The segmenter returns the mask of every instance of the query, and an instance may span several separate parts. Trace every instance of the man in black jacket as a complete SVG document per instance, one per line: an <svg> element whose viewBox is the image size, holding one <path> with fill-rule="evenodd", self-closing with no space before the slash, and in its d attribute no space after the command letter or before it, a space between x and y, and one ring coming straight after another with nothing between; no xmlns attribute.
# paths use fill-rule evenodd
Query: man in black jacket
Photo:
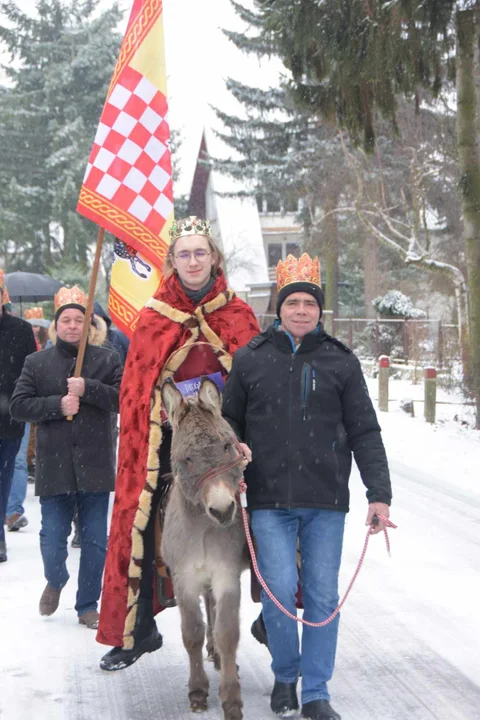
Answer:
<svg viewBox="0 0 480 720"><path fill-rule="evenodd" d="M7 560L4 524L14 469L15 458L20 446L25 427L23 422L15 422L11 417L9 410L9 403L14 389L15 383L19 377L26 357L37 350L32 328L30 324L5 312L3 307L7 300L3 269L0 269L0 563Z"/></svg>
<svg viewBox="0 0 480 720"><path fill-rule="evenodd" d="M278 321L234 355L232 370L224 389L223 412L236 433L250 462L245 474L252 525L257 545L259 569L273 594L291 613L295 614L298 577L296 558L297 538L300 546L302 595L305 621L321 622L330 616L338 604L338 577L341 559L345 516L349 509L349 480L352 452L367 490L368 510L366 523L376 533L383 529L382 517L388 518L391 493L388 465L379 427L358 360L348 348L325 333L320 322L323 303L318 259L312 260L305 254L298 261L290 255L277 269L278 296L277 307ZM262 606L275 680L270 706L277 715L288 716L298 709L296 686L300 672L302 676L302 717L318 720L337 720L341 717L331 708L327 684L333 674L339 617L320 629L304 626L300 653L297 624L287 617L262 592Z"/></svg>
<svg viewBox="0 0 480 720"><path fill-rule="evenodd" d="M70 532L75 504L78 509L81 545L81 552L77 595L75 608L81 624L93 629L98 625L97 603L99 598L106 551L109 492L114 489L115 472L111 412L118 412L118 396L122 373L120 359L116 351L88 344L80 378L73 377L77 354L85 316L87 297L76 287L71 289L61 288L55 299L55 326L57 335L56 344L27 359L9 406L14 419L36 422L36 465L35 492L40 498L42 517L40 544L47 584L40 600L40 615L51 615L57 610L61 591L69 577L66 566L68 536Z"/></svg>

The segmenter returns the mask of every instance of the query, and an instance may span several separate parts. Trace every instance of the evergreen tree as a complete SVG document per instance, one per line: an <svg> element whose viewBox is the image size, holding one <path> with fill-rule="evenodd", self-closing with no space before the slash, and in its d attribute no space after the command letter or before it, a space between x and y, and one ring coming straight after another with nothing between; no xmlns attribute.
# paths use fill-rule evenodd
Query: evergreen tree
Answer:
<svg viewBox="0 0 480 720"><path fill-rule="evenodd" d="M49 270L61 263L77 263L86 271L88 263L88 247L96 237L92 225L75 212L78 195L93 139L122 39L116 29L122 16L116 4L104 12L99 12L100 0L37 0L35 18L20 11L14 2L2 2L0 9L7 22L0 28L0 39L6 47L12 61L5 69L9 83L1 89L0 123L0 243L8 265L15 269L20 262L23 269Z"/></svg>
<svg viewBox="0 0 480 720"><path fill-rule="evenodd" d="M247 11L235 2L238 13L251 25L253 37L230 33L230 38L240 47L262 54L273 52L279 56L291 73L289 91L295 105L313 116L319 114L347 129L353 142L358 144L362 138L366 151L373 152L376 140L377 111L391 121L396 132L398 100L401 95L414 99L420 109L420 88L427 88L435 98L444 86L455 83L458 98L457 115L458 154L468 286L469 323L465 335L464 369L477 402L477 425L480 430L480 156L477 137L480 120L479 74L480 6L476 0L372 0L366 2L347 0L254 0L256 11Z"/></svg>

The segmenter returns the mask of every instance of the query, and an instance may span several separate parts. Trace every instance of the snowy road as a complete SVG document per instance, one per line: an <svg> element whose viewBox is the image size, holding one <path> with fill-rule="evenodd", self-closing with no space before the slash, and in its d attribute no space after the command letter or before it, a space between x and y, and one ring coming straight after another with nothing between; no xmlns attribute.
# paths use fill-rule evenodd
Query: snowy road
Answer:
<svg viewBox="0 0 480 720"><path fill-rule="evenodd" d="M480 715L480 489L469 490L466 480L454 477L455 457L444 457L452 466L452 480L408 467L406 455L391 452L395 502L392 517L400 528L392 533L393 558L388 560L382 537L373 539L364 568L343 612L335 676L330 686L334 706L341 712L343 720L436 720L480 720ZM191 718L186 695L187 663L180 636L176 609L159 615L158 626L164 637L164 647L156 653L143 658L132 668L112 675L98 670L98 660L105 648L95 643L94 633L78 625L73 608L76 583L72 580L63 592L59 611L49 619L37 615L38 600L44 585L38 543L39 509L30 487L26 511L31 524L20 533L8 533L9 561L0 567L0 720L155 720ZM246 720L261 720L273 717L269 710L269 693L272 682L267 651L250 637L249 627L259 608L249 601L248 579L245 575L239 660ZM341 586L345 588L353 572L363 543L365 506L363 487L356 473L351 477L352 507L346 531ZM207 670L211 679L210 710L203 716L209 720L222 718L217 697L218 676L210 665ZM473 444L470 457L478 481L479 445ZM71 551L70 570L74 578L78 564L78 551Z"/></svg>

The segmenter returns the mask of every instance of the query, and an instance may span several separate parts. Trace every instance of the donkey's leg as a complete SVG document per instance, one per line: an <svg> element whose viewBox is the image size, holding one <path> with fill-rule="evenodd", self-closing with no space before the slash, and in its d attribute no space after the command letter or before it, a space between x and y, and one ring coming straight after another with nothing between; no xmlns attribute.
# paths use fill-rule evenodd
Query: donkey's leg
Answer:
<svg viewBox="0 0 480 720"><path fill-rule="evenodd" d="M212 590L210 588L204 595L205 606L207 619L207 626L206 630L207 640L207 650L208 660L214 663L215 670L220 670L220 659L214 641L213 631L215 624L216 611L215 602Z"/></svg>
<svg viewBox="0 0 480 720"><path fill-rule="evenodd" d="M220 656L220 669L221 673L219 694L224 712L224 720L239 720L243 717L240 685L236 661L236 655L239 639L240 580L238 576L229 573L228 568L222 568L223 572L215 577L212 586L216 601L216 617L214 629L214 638L215 646Z"/></svg>
<svg viewBox="0 0 480 720"><path fill-rule="evenodd" d="M179 582L175 585L175 593L180 611L183 642L189 656L190 667L189 690L190 709L194 712L202 712L206 710L209 684L208 678L204 669L202 653L205 637L205 627L198 597L184 588L178 588Z"/></svg>

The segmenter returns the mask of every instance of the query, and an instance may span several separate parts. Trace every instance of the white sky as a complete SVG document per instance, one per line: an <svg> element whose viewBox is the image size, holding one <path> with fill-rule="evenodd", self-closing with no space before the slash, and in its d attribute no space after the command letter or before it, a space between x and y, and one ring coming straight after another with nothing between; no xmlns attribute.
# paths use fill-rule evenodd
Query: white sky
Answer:
<svg viewBox="0 0 480 720"><path fill-rule="evenodd" d="M276 82L277 75L269 63L264 62L262 67L257 59L249 57L238 51L223 35L221 28L241 30L242 24L228 0L164 0L166 58L171 127L181 132L183 137L181 176L178 190L187 193L194 168L194 162L200 141L203 126L207 120L210 103L228 111L234 104L225 89L225 79L230 76L249 84L267 86ZM35 0L15 0L26 11L34 11ZM125 24L134 0L120 0L120 7L125 10ZM106 8L111 5L111 0L102 0L101 7ZM244 5L251 4L251 0L244 0Z"/></svg>

